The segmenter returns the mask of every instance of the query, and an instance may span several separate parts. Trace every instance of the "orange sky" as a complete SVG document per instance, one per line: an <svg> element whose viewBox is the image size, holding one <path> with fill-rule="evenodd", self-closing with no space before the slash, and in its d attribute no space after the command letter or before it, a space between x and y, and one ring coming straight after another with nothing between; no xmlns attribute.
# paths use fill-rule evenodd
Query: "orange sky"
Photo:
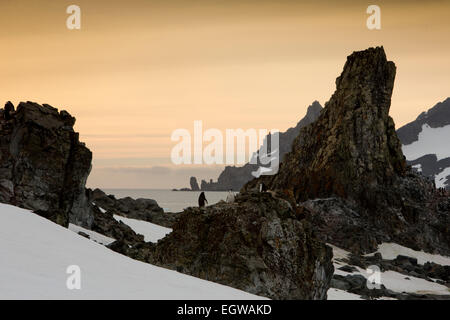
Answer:
<svg viewBox="0 0 450 320"><path fill-rule="evenodd" d="M2 45L0 56L0 102L29 100L66 109L77 118L76 130L94 153L94 166L88 185L103 187L167 188L187 186L189 175L216 178L221 167L172 167L169 158L174 143L170 140L171 131L180 128L193 129L193 120L202 120L205 128L217 128L223 131L228 128L276 128L283 130L294 125L304 114L308 105L316 99L325 104L335 89L335 79L340 73L347 57L352 51L383 44L389 59L397 64L397 75L391 110L391 114L398 127L415 119L417 115L450 95L450 19L450 1L279 1L213 0L173 1L132 0L126 1L66 0L1 0L0 5L0 38ZM66 29L66 7L72 4L80 5L82 12L82 25L79 31ZM382 30L371 31L366 28L366 8L371 3L381 7Z"/></svg>

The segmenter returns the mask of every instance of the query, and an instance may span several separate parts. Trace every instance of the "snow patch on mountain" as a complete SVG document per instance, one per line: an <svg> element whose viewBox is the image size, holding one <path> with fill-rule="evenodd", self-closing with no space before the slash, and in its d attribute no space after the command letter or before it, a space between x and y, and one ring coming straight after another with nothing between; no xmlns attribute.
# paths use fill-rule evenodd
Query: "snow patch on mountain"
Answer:
<svg viewBox="0 0 450 320"><path fill-rule="evenodd" d="M422 130L419 134L418 140L410 144L402 146L402 150L407 160L414 160L428 154L435 154L438 161L445 158L450 157L450 125L442 127L432 128L427 124L422 125ZM447 141L447 143L442 143L443 141Z"/></svg>
<svg viewBox="0 0 450 320"><path fill-rule="evenodd" d="M435 176L435 183L437 188L441 188L450 187L450 186L447 179L450 175L450 167L446 168L441 172Z"/></svg>
<svg viewBox="0 0 450 320"><path fill-rule="evenodd" d="M260 297L232 288L203 280L134 260L114 252L103 246L76 234L29 211L0 203L0 224L2 228L0 235L0 255L2 259L0 266L0 299L260 299ZM69 290L66 285L69 276L66 272L70 265L78 265L81 270L81 290Z"/></svg>

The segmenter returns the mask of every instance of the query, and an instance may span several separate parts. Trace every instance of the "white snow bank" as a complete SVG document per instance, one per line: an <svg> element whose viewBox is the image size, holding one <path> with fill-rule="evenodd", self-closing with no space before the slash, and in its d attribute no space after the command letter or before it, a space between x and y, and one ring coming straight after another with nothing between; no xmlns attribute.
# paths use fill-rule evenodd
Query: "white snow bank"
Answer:
<svg viewBox="0 0 450 320"><path fill-rule="evenodd" d="M16 207L0 204L0 223L2 227L0 233L0 299L259 299L260 297L235 289L136 261L121 255L30 212ZM81 290L70 290L65 286L69 275L65 272L70 265L78 265L81 270Z"/></svg>
<svg viewBox="0 0 450 320"><path fill-rule="evenodd" d="M405 292L421 294L450 295L450 289L443 285L428 281L424 279L404 275L397 272L391 271L381 272L381 282L386 288L400 293ZM366 276L364 270L358 269ZM405 279L409 278L410 280Z"/></svg>
<svg viewBox="0 0 450 320"><path fill-rule="evenodd" d="M406 247L400 245L395 243L382 243L378 248L377 252L381 253L383 258L389 260L395 259L398 255L402 255L417 258L419 264L423 264L427 262L433 262L442 265L450 265L450 257L443 256L434 254L426 253L422 251L416 251ZM375 254L374 253L367 255L367 256Z"/></svg>
<svg viewBox="0 0 450 320"><path fill-rule="evenodd" d="M126 218L118 215L114 215L114 220L121 221L127 225L137 233L143 235L146 242L156 242L164 237L168 234L172 232L172 229L163 227L155 224L144 221L133 219Z"/></svg>
<svg viewBox="0 0 450 320"><path fill-rule="evenodd" d="M408 145L403 145L402 150L407 160L415 160L425 155L430 154L436 154L438 161L445 158L450 157L450 139L449 141L450 133L450 125L442 127L436 128L432 128L427 124L422 125L422 131L419 133L418 140Z"/></svg>
<svg viewBox="0 0 450 320"><path fill-rule="evenodd" d="M115 239L106 236L91 230L86 229L73 224L69 224L69 228L68 229L76 233L82 232L88 235L89 235L90 240L92 240L100 244L105 245L111 244L111 243L115 241Z"/></svg>

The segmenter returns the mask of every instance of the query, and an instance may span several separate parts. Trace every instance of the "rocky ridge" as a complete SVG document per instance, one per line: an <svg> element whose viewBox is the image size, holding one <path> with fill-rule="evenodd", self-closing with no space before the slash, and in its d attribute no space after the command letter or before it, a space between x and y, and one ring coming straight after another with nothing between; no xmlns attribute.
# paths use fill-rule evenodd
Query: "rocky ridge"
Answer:
<svg viewBox="0 0 450 320"><path fill-rule="evenodd" d="M91 201L98 207L106 211L111 215L117 215L133 219L145 221L166 227L171 228L176 218L177 213L165 213L163 209L159 206L155 200L149 199L133 199L130 197L120 199L116 199L113 195L106 195L101 189L96 189L94 190L88 190Z"/></svg>
<svg viewBox="0 0 450 320"><path fill-rule="evenodd" d="M195 208L187 208L179 217L173 227L173 232L155 244L148 243L135 245L131 247L121 242L111 243L110 248L133 258L201 278L274 299L325 299L333 272L331 248L320 242L314 237L311 225L300 217L287 201L273 197L269 194L248 193L237 197L234 203L220 203L205 209Z"/></svg>

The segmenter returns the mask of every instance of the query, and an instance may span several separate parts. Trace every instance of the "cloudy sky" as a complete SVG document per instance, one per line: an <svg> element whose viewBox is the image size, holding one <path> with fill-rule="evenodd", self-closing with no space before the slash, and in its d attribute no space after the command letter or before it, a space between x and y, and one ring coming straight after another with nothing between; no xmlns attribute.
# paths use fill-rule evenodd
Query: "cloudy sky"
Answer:
<svg viewBox="0 0 450 320"><path fill-rule="evenodd" d="M70 0L1 0L0 5L0 38L2 45L0 64L0 102L36 101L67 110L77 118L76 129L94 154L93 170L88 183L91 187L116 188L167 188L187 186L191 174L201 178L217 178L221 166L174 166L169 159L174 144L170 138L173 131L182 127L192 131L194 120L202 120L205 129L261 128L286 130L304 116L307 106L317 99L324 105L334 91L336 78L340 73L347 57L351 52L383 44L389 59L397 64L397 75L391 110L391 114L398 127L415 119L417 115L450 95L450 18L450 1L337 1L163 0ZM67 30L66 25L66 7L76 3L81 9L81 30ZM368 4L378 4L381 9L381 30L368 30L366 26Z"/></svg>

